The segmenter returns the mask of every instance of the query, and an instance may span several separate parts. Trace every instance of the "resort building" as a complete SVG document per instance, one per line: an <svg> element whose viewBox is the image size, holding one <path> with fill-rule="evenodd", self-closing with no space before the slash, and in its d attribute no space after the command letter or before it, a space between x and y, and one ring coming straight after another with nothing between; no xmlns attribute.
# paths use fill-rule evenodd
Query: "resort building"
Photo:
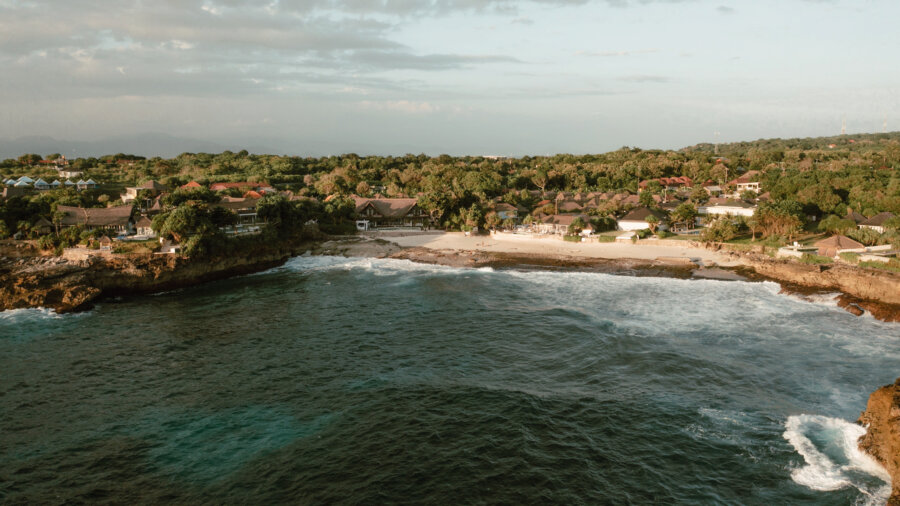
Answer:
<svg viewBox="0 0 900 506"><path fill-rule="evenodd" d="M243 235L261 233L262 227L258 224L257 205L258 199L225 197L217 206L233 212L238 216L237 221L235 225L222 228L225 233L231 235Z"/></svg>
<svg viewBox="0 0 900 506"><path fill-rule="evenodd" d="M559 235L567 235L569 226L579 217L588 226L590 218L586 215L580 214L571 214L559 215L554 215L540 216L537 221L531 226L537 233Z"/></svg>
<svg viewBox="0 0 900 506"><path fill-rule="evenodd" d="M405 228L414 227L423 227L430 221L427 213L419 207L415 198L363 198L354 196L355 206L355 211L358 216L357 229L366 230L377 228L401 227Z"/></svg>
<svg viewBox="0 0 900 506"><path fill-rule="evenodd" d="M645 207L640 207L631 211L617 221L618 229L625 231L634 231L638 230L651 229L651 225L647 220L650 216L654 216L658 220L656 225L659 230L665 230L668 228L665 215L659 211Z"/></svg>
<svg viewBox="0 0 900 506"><path fill-rule="evenodd" d="M84 208L59 205L57 209L64 214L59 226L65 228L75 226L80 226L87 230L102 229L117 235L130 234L134 232L134 222L132 215L132 206L121 206L109 208Z"/></svg>
<svg viewBox="0 0 900 506"><path fill-rule="evenodd" d="M876 231L879 233L884 233L884 222L896 216L892 213L888 212L882 212L866 220L859 223L859 228L868 228Z"/></svg>
<svg viewBox="0 0 900 506"><path fill-rule="evenodd" d="M735 200L719 198L712 198L706 203L698 208L698 214L702 215L729 216L742 216L749 217L754 215L757 205L741 200Z"/></svg>

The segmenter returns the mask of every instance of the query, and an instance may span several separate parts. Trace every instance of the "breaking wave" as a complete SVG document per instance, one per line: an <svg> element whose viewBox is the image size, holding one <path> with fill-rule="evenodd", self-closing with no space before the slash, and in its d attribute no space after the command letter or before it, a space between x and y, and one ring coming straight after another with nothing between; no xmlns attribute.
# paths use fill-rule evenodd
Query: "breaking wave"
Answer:
<svg viewBox="0 0 900 506"><path fill-rule="evenodd" d="M794 482L817 491L832 491L853 487L863 494L864 504L883 504L890 495L890 477L884 468L858 448L858 440L865 432L865 428L838 418L803 414L789 417L785 425L786 429L783 436L804 459L804 465L792 470L791 475Z"/></svg>

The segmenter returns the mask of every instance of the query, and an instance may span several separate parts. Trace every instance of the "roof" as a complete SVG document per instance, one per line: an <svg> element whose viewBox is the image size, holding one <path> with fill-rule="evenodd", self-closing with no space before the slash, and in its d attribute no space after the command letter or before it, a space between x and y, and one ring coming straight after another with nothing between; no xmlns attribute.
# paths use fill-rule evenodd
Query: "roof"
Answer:
<svg viewBox="0 0 900 506"><path fill-rule="evenodd" d="M568 200L558 204L558 210L562 212L569 212L580 211L583 207L574 201L568 201Z"/></svg>
<svg viewBox="0 0 900 506"><path fill-rule="evenodd" d="M506 203L499 203L494 206L494 210L500 212L510 212L517 211L516 207L510 204Z"/></svg>
<svg viewBox="0 0 900 506"><path fill-rule="evenodd" d="M732 207L748 209L755 207L755 204L742 200L735 200L723 198L710 198L708 202L704 207Z"/></svg>
<svg viewBox="0 0 900 506"><path fill-rule="evenodd" d="M154 180L151 180L144 183L136 188L153 190L158 192L167 191L168 187L165 185Z"/></svg>
<svg viewBox="0 0 900 506"><path fill-rule="evenodd" d="M839 250L854 249L864 248L864 245L854 240L842 235L836 235L819 241L814 244L818 249L819 254L830 257L836 256Z"/></svg>
<svg viewBox="0 0 900 506"><path fill-rule="evenodd" d="M665 215L658 211L645 207L640 207L633 210L617 221L636 221L645 222L649 216L653 215L654 216L661 221L665 219Z"/></svg>
<svg viewBox="0 0 900 506"><path fill-rule="evenodd" d="M353 196L356 206L356 212L361 213L364 209L370 205L374 208L377 213L384 217L389 217L398 218L406 216L409 212L417 203L417 199L411 198L393 198L371 199L362 198Z"/></svg>
<svg viewBox="0 0 900 506"><path fill-rule="evenodd" d="M232 211L247 210L254 210L256 207L258 199L250 198L228 198L223 200L219 203L215 205Z"/></svg>
<svg viewBox="0 0 900 506"><path fill-rule="evenodd" d="M855 223L859 224L867 220L867 218L863 215L852 210L848 209L847 218L854 221Z"/></svg>
<svg viewBox="0 0 900 506"><path fill-rule="evenodd" d="M65 214L61 221L62 225L70 226L81 225L101 227L110 226L126 226L130 220L133 209L131 206L122 206L107 208L83 208L59 205L57 209Z"/></svg>
<svg viewBox="0 0 900 506"><path fill-rule="evenodd" d="M136 226L141 227L149 227L152 225L152 221L146 216L141 216L141 218L137 221Z"/></svg>
<svg viewBox="0 0 900 506"><path fill-rule="evenodd" d="M727 184L732 185L750 183L752 179L756 177L760 172L756 170L750 170L748 172L733 180L728 182Z"/></svg>
<svg viewBox="0 0 900 506"><path fill-rule="evenodd" d="M858 224L866 226L879 226L883 225L885 221L894 217L895 215L889 212L881 212L864 221Z"/></svg>
<svg viewBox="0 0 900 506"><path fill-rule="evenodd" d="M821 248L824 247L836 247L840 249L845 249L864 248L864 245L854 240L842 235L835 235L814 243L814 246Z"/></svg>
<svg viewBox="0 0 900 506"><path fill-rule="evenodd" d="M270 187L269 183L265 182L260 182L256 183L252 182L234 182L232 183L214 183L210 185L210 190L216 191L233 188L242 189L253 188L266 187Z"/></svg>
<svg viewBox="0 0 900 506"><path fill-rule="evenodd" d="M195 181L192 181L180 187L181 189L202 188L202 185L201 185Z"/></svg>
<svg viewBox="0 0 900 506"><path fill-rule="evenodd" d="M589 221L589 217L582 214L577 215L569 214L567 215L550 215L540 218L541 223L548 224L567 226L571 225L575 219L580 218L586 225Z"/></svg>

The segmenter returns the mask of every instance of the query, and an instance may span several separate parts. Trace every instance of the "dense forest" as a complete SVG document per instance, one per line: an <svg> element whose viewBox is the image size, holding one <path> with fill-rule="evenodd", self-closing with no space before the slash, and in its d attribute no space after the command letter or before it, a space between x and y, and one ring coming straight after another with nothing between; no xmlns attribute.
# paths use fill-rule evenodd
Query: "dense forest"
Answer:
<svg viewBox="0 0 900 506"><path fill-rule="evenodd" d="M773 139L716 145L702 144L678 150L647 150L626 147L603 154L503 158L474 156L456 157L446 155L362 156L354 154L316 158L263 155L227 151L219 154L185 153L171 159L137 157L121 153L97 158L80 158L70 161L69 170L78 170L104 185L90 195L58 191L32 196L28 202L7 202L0 211L7 232L14 230L18 221L26 218L26 210L41 214L52 213L53 202L97 206L112 205L119 190L154 178L174 188L193 180L205 185L214 182L265 181L279 189L320 200L356 196L416 197L438 226L454 229L470 223L483 224L493 204L499 200L531 210L550 192L604 192L637 193L639 182L661 177L688 176L695 184L710 181L723 185L748 171L760 171L757 176L770 203L765 207L771 213L795 216L802 226L833 216L831 222L845 217L849 208L867 217L886 211L900 215L900 132L802 139ZM27 154L0 162L0 175L7 177L26 176L56 179L56 170L38 167L40 159L53 159L56 155ZM776 235L780 228L757 226L763 235ZM613 207L600 212L614 215L623 209ZM651 185L650 193L660 192L660 187Z"/></svg>

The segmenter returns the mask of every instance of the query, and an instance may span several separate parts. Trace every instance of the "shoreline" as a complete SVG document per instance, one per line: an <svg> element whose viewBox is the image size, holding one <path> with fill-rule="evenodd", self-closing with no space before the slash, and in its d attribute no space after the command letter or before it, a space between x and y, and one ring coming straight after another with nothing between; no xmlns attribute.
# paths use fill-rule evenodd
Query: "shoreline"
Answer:
<svg viewBox="0 0 900 506"><path fill-rule="evenodd" d="M292 257L308 252L312 254L405 259L416 262L463 267L573 269L622 275L745 281L772 281L778 283L784 293L803 297L837 292L837 304L857 317L869 312L876 319L889 322L900 321L900 274L839 265L812 265L771 258L761 254L724 250L721 245L703 246L683 241L666 241L659 243L571 243L552 238L509 238L490 236L467 236L463 233L433 232L387 232L294 241L265 245L238 255L203 259L191 259L170 255L121 256L113 255L91 257L81 261L66 261L59 257L42 256L25 259L9 256L0 268L0 310L39 307L51 308L61 313L88 309L93 301L109 296L156 293L204 282L263 271L282 264Z"/></svg>
<svg viewBox="0 0 900 506"><path fill-rule="evenodd" d="M315 253L345 256L386 257L459 267L530 267L547 269L564 268L624 275L674 277L682 279L712 279L742 281L771 281L779 284L783 293L807 298L814 295L835 293L837 305L857 317L867 313L884 322L900 322L900 274L867 270L841 265L812 265L772 258L758 253L724 250L718 244L707 247L667 242L662 245L621 243L569 243L553 238L508 240L485 236L466 236L461 233L395 233L349 236L325 241Z"/></svg>

